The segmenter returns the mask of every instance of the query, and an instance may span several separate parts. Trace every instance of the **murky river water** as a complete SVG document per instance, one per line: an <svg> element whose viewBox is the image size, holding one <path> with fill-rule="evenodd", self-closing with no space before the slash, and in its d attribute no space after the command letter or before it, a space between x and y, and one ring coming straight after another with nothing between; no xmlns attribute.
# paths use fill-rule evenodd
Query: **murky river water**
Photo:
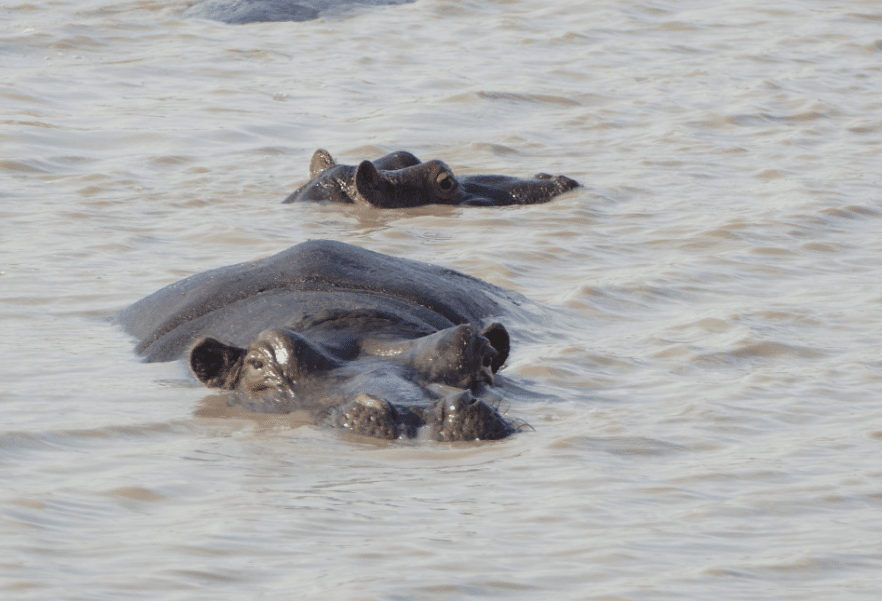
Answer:
<svg viewBox="0 0 882 601"><path fill-rule="evenodd" d="M596 599L878 599L882 585L882 14L879 2L757 2L420 0L399 6L365 7L305 22L234 25L180 17L187 2L37 1L0 7L0 379L0 597L11 599ZM504 372L515 388L508 411L536 429L503 441L479 445L369 444L281 417L217 416L216 401L177 364L140 364L128 337L106 317L168 283L203 270L269 255L309 238L327 238L451 267L518 291L548 308L534 323L513 324L514 351ZM544 206L491 209L431 207L396 211L278 204L305 178L310 155L319 146L348 163L401 148L447 162L457 171L526 175L545 170L577 178L585 187Z"/></svg>

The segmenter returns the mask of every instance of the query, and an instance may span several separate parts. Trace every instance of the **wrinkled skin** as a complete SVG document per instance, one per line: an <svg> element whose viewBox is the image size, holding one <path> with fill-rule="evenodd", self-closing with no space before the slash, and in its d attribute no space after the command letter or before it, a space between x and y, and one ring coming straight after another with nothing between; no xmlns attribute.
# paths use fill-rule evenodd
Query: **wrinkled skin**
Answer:
<svg viewBox="0 0 882 601"><path fill-rule="evenodd" d="M310 181L285 199L284 203L308 201L361 204L381 208L402 208L434 204L492 206L544 203L565 192L579 187L579 183L565 176L553 176L542 173L527 179L498 175L472 175L456 176L446 164L437 160L423 162L407 151L398 151L372 161L363 161L357 166L337 164L327 151L320 149L315 152L310 165Z"/></svg>
<svg viewBox="0 0 882 601"><path fill-rule="evenodd" d="M310 241L263 260L213 270L175 283L132 305L118 316L118 321L140 341L136 350L150 362L185 358L195 376L206 386L231 392L231 403L252 411L285 413L297 410L312 413L316 422L383 439L407 438L422 434L440 441L500 439L517 429L497 411L496 374L510 353L509 333L493 318L517 312L526 299L466 275L432 265L401 259L330 241Z"/></svg>
<svg viewBox="0 0 882 601"><path fill-rule="evenodd" d="M184 11L183 15L187 17L204 18L235 24L243 24L257 22L284 21L304 21L317 18L322 15L351 7L365 5L393 5L409 3L416 0L202 0Z"/></svg>

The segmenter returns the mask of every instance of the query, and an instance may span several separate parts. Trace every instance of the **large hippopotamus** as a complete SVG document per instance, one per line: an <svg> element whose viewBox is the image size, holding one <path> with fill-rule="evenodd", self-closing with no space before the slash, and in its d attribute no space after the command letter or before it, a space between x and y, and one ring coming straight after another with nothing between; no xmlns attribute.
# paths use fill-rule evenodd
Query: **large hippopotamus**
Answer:
<svg viewBox="0 0 882 601"><path fill-rule="evenodd" d="M388 439L425 436L441 441L501 439L518 429L496 409L500 398L494 394L495 375L509 354L509 334L495 318L524 312L525 298L467 275L437 266L385 255L338 242L319 240L302 243L269 258L211 270L174 283L139 301L118 315L118 321L138 339L137 350L148 361L168 361L185 357L195 377L209 387L232 392L230 403L252 411L284 413L296 410L309 412L317 422L350 430L354 433Z"/></svg>
<svg viewBox="0 0 882 601"><path fill-rule="evenodd" d="M304 21L318 18L320 15L339 11L344 8L361 5L393 5L409 3L416 0L202 0L184 11L183 16L210 19L233 24L243 24L257 22L282 21Z"/></svg>
<svg viewBox="0 0 882 601"><path fill-rule="evenodd" d="M438 160L423 162L408 151L397 151L372 161L364 160L358 166L338 164L326 150L320 149L313 154L309 171L310 181L287 197L283 202L318 201L362 204L382 208L402 208L434 204L492 206L535 204L544 203L561 194L578 187L579 183L565 176L553 176L543 173L527 179L500 175L472 175L456 176L446 164Z"/></svg>

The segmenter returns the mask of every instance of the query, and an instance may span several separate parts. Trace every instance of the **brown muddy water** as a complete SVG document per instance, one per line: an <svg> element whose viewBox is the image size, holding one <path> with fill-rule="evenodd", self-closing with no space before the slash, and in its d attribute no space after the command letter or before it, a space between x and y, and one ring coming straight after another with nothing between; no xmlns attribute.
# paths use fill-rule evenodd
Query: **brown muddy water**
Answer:
<svg viewBox="0 0 882 601"><path fill-rule="evenodd" d="M187 2L38 1L0 6L0 379L0 597L7 599L317 600L576 599L596 600L879 599L882 582L882 12L878 2L716 3L659 1L422 0L398 6L356 8L310 21L237 26L180 17ZM106 319L161 286L207 269L269 255L310 238L328 238L457 269L522 293L544 306L533 321L512 327L515 348L504 373L512 384L508 412L536 428L503 441L483 444L369 443L283 417L229 412L178 364L140 364L130 338ZM302 181L317 146L348 162L402 148L465 172L567 174L585 187L543 206L490 209L433 207L392 211L278 204Z"/></svg>

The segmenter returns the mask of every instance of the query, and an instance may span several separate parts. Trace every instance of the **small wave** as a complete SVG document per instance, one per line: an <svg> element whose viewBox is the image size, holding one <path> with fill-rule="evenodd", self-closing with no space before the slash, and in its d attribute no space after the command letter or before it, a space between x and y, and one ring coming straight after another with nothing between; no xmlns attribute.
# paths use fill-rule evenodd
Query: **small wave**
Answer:
<svg viewBox="0 0 882 601"><path fill-rule="evenodd" d="M99 441L139 438L144 438L192 431L193 426L188 422L174 422L132 425L115 425L91 429L80 429L34 432L0 432L0 461L7 461L10 455L18 455L36 451L75 450L93 446Z"/></svg>
<svg viewBox="0 0 882 601"><path fill-rule="evenodd" d="M690 451L688 447L656 439L641 437L595 437L579 436L562 439L550 444L548 448L565 450L570 449L578 449L605 452L615 455L630 456L666 456Z"/></svg>
<svg viewBox="0 0 882 601"><path fill-rule="evenodd" d="M878 217L882 216L882 212L868 207L854 205L851 205L839 208L830 208L820 211L824 216L848 219L856 219L870 217Z"/></svg>
<svg viewBox="0 0 882 601"><path fill-rule="evenodd" d="M756 343L746 344L726 352L715 352L700 355L694 362L709 365L722 365L739 363L744 361L761 360L772 360L784 358L819 359L826 357L826 353L816 348L767 341Z"/></svg>
<svg viewBox="0 0 882 601"><path fill-rule="evenodd" d="M482 91L475 93L470 92L453 96L447 99L448 102L455 102L472 103L476 100L502 101L511 103L541 105L572 106L581 106L582 103L574 99L562 96L538 94L524 94L505 92Z"/></svg>
<svg viewBox="0 0 882 601"><path fill-rule="evenodd" d="M52 170L38 161L1 160L0 163L0 170L20 174L47 174L52 172Z"/></svg>

